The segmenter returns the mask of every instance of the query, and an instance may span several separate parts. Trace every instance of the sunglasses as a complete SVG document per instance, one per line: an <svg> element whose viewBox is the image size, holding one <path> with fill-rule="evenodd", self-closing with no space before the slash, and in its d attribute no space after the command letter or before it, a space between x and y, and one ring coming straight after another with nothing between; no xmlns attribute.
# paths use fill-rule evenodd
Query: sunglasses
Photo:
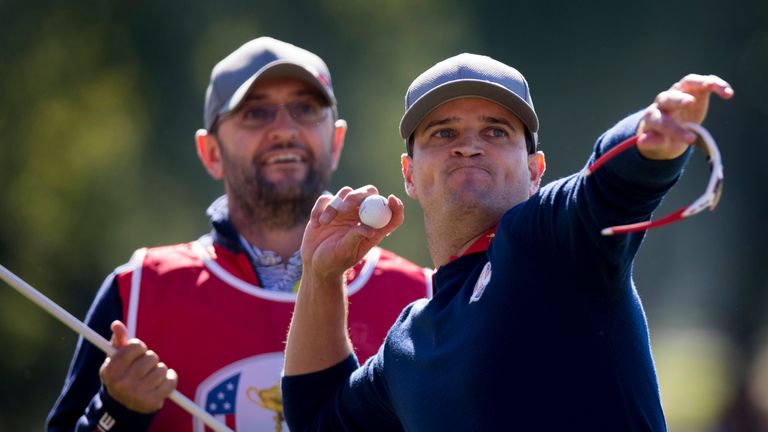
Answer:
<svg viewBox="0 0 768 432"><path fill-rule="evenodd" d="M721 197L723 185L723 169L720 152L710 133L701 125L691 122L685 122L683 126L699 135L703 139L695 141L692 145L706 154L710 170L710 177L704 194L691 204L661 218L638 223L608 227L601 230L602 235L610 235L634 233L670 224L699 213L707 209L711 211L715 209ZM584 175L588 176L619 154L636 145L639 137L635 136L624 141L611 149L586 168Z"/></svg>
<svg viewBox="0 0 768 432"><path fill-rule="evenodd" d="M280 110L284 108L293 120L302 125L309 126L318 124L326 118L329 112L328 105L314 98L302 98L282 104L276 104L257 101L247 102L235 112L229 115L236 117L241 127L253 129L260 129L265 127L274 122Z"/></svg>

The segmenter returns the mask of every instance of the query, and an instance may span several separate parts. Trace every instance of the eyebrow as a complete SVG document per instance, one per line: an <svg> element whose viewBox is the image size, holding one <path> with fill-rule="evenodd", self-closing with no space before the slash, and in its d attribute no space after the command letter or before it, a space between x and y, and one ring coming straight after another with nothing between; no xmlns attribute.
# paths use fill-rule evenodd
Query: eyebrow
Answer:
<svg viewBox="0 0 768 432"><path fill-rule="evenodd" d="M478 118L483 122L491 124L504 125L517 132L517 128L512 122L505 118L494 117L482 115ZM448 118L432 120L425 125L421 131L425 131L433 127L438 126L444 126L456 123L461 120L457 117L448 117Z"/></svg>
<svg viewBox="0 0 768 432"><path fill-rule="evenodd" d="M491 124L498 124L506 126L510 128L515 131L517 131L517 129L508 119L504 118L500 118L488 116L481 116L480 118L481 120Z"/></svg>
<svg viewBox="0 0 768 432"><path fill-rule="evenodd" d="M444 126L450 124L455 123L459 121L459 117L449 117L443 119L433 120L427 123L422 129L422 131L425 131L433 127L438 126Z"/></svg>
<svg viewBox="0 0 768 432"><path fill-rule="evenodd" d="M321 101L325 100L317 91L308 89L304 89L291 93L292 96L299 97L307 96L319 98L317 99ZM266 94L260 93L255 94L248 94L242 102L257 101L262 101L268 98Z"/></svg>

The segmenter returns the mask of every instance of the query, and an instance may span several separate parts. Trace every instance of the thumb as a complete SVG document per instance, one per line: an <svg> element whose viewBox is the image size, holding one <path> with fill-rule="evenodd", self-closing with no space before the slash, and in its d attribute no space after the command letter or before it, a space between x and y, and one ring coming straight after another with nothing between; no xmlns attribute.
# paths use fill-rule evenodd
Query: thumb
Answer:
<svg viewBox="0 0 768 432"><path fill-rule="evenodd" d="M124 347L128 342L128 332L127 328L124 323L118 320L112 322L110 327L113 333L112 337L110 341L113 346L118 349Z"/></svg>

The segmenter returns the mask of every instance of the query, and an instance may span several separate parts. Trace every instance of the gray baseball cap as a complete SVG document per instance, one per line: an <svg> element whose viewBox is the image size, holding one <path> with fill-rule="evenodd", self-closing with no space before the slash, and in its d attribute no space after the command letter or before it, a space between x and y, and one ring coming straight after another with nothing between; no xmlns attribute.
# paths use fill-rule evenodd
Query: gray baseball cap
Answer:
<svg viewBox="0 0 768 432"><path fill-rule="evenodd" d="M205 99L204 122L206 129L210 130L219 117L237 109L253 84L259 79L279 77L291 77L300 79L314 86L327 100L336 115L336 102L328 68L321 58L314 54L297 46L268 37L260 37L244 44L215 65L212 71Z"/></svg>
<svg viewBox="0 0 768 432"><path fill-rule="evenodd" d="M535 151L539 123L532 101L528 84L523 75L517 70L487 56L464 53L439 62L416 78L408 88L405 98L405 112L400 123L400 133L407 145L410 138L418 126L427 115L440 105L451 100L466 97L478 97L486 99L505 107L518 117L527 128L533 148L529 148L529 153Z"/></svg>

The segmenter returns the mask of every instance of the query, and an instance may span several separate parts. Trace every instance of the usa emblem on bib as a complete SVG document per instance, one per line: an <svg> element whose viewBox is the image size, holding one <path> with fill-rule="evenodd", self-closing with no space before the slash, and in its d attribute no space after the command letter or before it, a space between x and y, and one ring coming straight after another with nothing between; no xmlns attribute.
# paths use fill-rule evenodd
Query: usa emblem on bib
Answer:
<svg viewBox="0 0 768 432"><path fill-rule="evenodd" d="M196 394L196 402L217 419L232 429L239 431L288 431L283 417L282 400L279 384L283 361L283 354L278 352L258 355L241 360L227 366L211 375L199 385ZM193 432L204 432L204 423L195 417L193 427Z"/></svg>
<svg viewBox="0 0 768 432"><path fill-rule="evenodd" d="M491 265L490 260L484 267L473 289L472 295L470 298L469 303L472 303L478 301L482 295L491 278L492 271L491 270Z"/></svg>

